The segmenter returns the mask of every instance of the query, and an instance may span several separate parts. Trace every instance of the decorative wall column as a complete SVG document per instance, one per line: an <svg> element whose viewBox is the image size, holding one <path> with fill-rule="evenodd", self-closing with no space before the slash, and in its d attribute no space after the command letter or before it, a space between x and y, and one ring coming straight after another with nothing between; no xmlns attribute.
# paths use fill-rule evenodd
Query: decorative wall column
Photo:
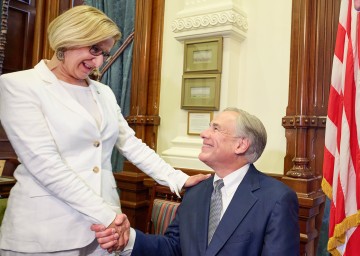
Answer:
<svg viewBox="0 0 360 256"><path fill-rule="evenodd" d="M316 251L324 205L325 197L321 189L324 137L333 54L334 50L340 2L339 0L293 0L290 66L289 97L286 115L282 120L282 125L286 129L287 149L284 164L285 175L282 180L297 192L300 206L299 215L299 220L301 235L301 255L316 255Z"/></svg>
<svg viewBox="0 0 360 256"><path fill-rule="evenodd" d="M237 0L225 0L221 1L215 0L186 0L183 9L177 13L177 15L171 25L171 30L173 31L175 39L182 43L186 40L220 36L223 37L223 52L221 80L220 103L220 109L233 105L236 105L238 92L240 89L239 84L241 84L240 78L233 75L238 73L239 62L240 62L239 54L241 43L246 37L248 26L246 13L239 7ZM172 146L160 153L164 160L173 166L177 167L201 170L210 170L209 167L198 160L198 156L200 152L202 141L201 137L177 136L172 141Z"/></svg>

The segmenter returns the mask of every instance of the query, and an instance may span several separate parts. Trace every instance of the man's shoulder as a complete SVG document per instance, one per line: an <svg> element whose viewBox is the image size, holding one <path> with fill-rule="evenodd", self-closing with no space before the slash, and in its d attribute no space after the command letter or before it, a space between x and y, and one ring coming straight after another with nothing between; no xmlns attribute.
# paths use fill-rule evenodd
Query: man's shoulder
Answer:
<svg viewBox="0 0 360 256"><path fill-rule="evenodd" d="M267 190L272 191L272 194L276 192L277 191L280 193L295 193L290 187L281 181L273 177L272 177L268 174L264 173L260 171L255 168L256 174L259 177L260 187Z"/></svg>
<svg viewBox="0 0 360 256"><path fill-rule="evenodd" d="M199 191L203 191L205 187L210 186L213 182L213 176L212 176L207 179L206 179L191 187L186 188L186 194L198 193Z"/></svg>

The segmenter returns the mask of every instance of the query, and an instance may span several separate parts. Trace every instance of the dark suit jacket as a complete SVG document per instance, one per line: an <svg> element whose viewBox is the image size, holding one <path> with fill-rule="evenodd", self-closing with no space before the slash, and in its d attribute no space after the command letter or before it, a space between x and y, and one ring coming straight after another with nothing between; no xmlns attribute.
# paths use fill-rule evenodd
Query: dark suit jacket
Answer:
<svg viewBox="0 0 360 256"><path fill-rule="evenodd" d="M298 222L298 202L296 194L288 187L282 183L258 171L254 166L250 165L249 170L237 189L232 200L222 218L209 246L207 244L207 239L210 199L213 188L213 179L210 178L187 190L174 220L169 226L164 236L148 235L136 230L136 238L132 255L137 256L158 256L163 255L172 256L176 255L193 256L203 256L218 255L231 256L235 255L244 256L260 255L267 256L294 256L299 255L300 236Z"/></svg>

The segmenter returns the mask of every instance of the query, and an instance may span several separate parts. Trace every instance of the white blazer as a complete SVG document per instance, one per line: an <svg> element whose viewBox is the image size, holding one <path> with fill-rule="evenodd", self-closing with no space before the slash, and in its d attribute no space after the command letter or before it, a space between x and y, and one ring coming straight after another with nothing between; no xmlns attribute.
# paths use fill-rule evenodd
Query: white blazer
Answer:
<svg viewBox="0 0 360 256"><path fill-rule="evenodd" d="M0 248L10 250L25 252L46 252L66 250L83 247L92 242L96 236L89 228L94 223L101 223L107 226L114 220L116 212L120 212L120 208L116 185L111 166L111 153L115 144L121 153L130 161L161 184L170 186L175 192L182 187L188 176L180 171L175 170L163 161L156 153L135 137L134 133L122 115L113 93L109 87L93 80L88 80L94 97L98 104L102 120L99 129L94 119L85 108L72 98L59 82L56 77L47 67L43 60L32 69L3 75L0 78L0 117L5 131L21 162L14 174L17 182L11 191L6 212L1 227Z"/></svg>

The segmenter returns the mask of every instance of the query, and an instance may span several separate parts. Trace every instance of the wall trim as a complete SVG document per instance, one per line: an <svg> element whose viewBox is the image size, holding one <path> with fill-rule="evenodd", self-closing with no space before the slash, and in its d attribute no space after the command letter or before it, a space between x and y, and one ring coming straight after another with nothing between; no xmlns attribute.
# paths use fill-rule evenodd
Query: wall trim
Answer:
<svg viewBox="0 0 360 256"><path fill-rule="evenodd" d="M188 39L211 36L217 36L232 37L242 42L246 37L246 33L248 29L248 22L246 13L235 6L223 6L222 10L213 12L213 10L208 8L206 13L202 9L202 13L193 13L187 14L186 11L181 11L181 17L176 18L171 25L171 29L175 34L175 38L180 41Z"/></svg>

